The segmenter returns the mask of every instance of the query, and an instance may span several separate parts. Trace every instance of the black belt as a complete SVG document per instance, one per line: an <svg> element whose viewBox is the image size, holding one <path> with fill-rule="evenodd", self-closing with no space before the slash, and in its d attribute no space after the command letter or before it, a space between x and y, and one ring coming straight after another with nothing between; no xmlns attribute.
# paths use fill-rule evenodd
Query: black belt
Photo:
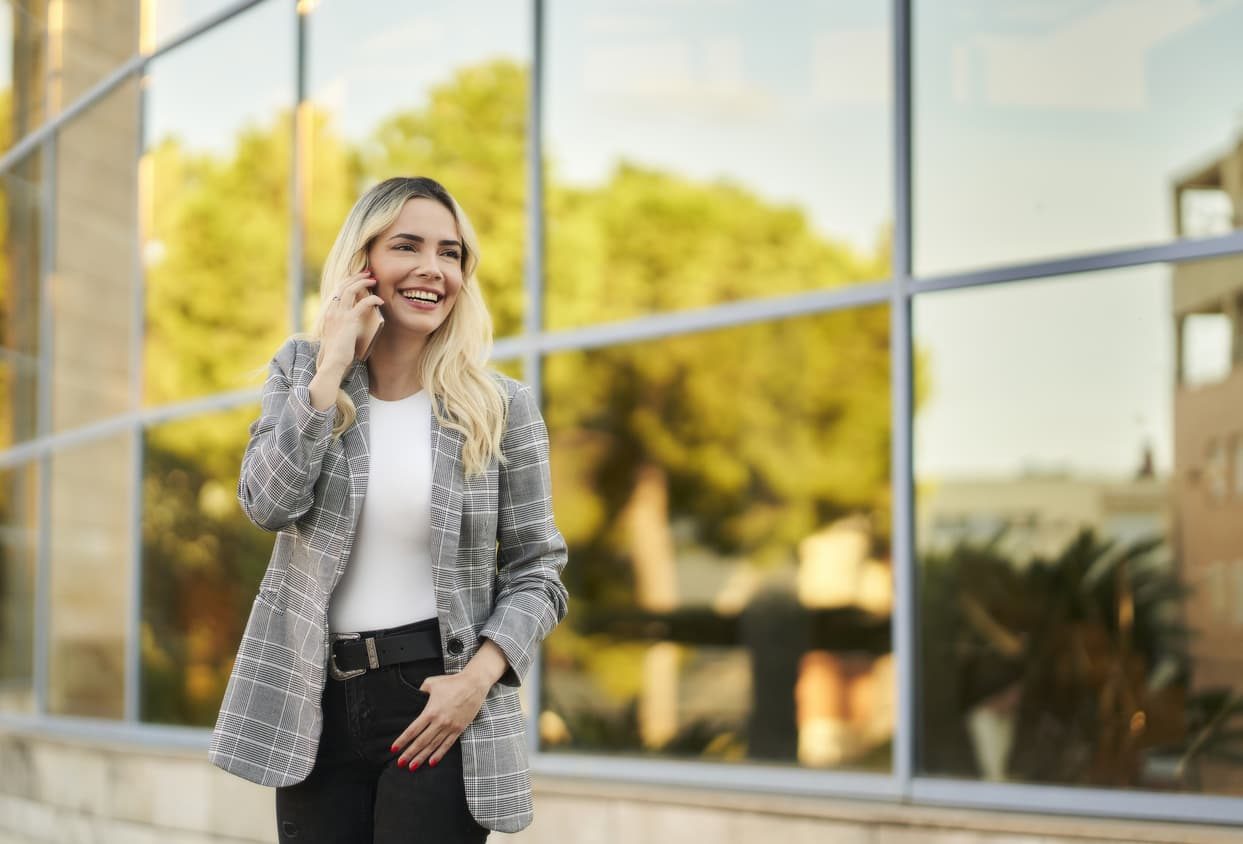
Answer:
<svg viewBox="0 0 1243 844"><path fill-rule="evenodd" d="M369 670L418 659L442 658L439 631L435 629L425 629L393 634L363 637L361 633L332 633L333 641L330 648L329 672L336 679L340 680L360 675Z"/></svg>

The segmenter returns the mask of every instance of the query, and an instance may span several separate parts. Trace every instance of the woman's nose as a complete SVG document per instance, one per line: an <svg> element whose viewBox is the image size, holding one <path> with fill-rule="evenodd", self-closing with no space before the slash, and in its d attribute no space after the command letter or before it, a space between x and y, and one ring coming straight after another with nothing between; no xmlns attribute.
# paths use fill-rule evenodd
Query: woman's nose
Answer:
<svg viewBox="0 0 1243 844"><path fill-rule="evenodd" d="M436 257L428 257L420 255L417 259L417 265L416 274L424 276L440 277L442 274L439 268Z"/></svg>

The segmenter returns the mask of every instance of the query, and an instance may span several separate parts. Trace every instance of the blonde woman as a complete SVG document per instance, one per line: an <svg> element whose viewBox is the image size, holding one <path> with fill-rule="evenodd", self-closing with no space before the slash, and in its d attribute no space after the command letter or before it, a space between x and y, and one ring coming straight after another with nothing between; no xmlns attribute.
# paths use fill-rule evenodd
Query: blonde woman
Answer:
<svg viewBox="0 0 1243 844"><path fill-rule="evenodd" d="M242 463L237 493L244 512L258 527L278 534L233 665L208 751L213 765L275 789L278 834L281 842L479 842L492 830L515 832L529 825L533 815L525 723L517 694L542 640L565 617L568 597L560 578L568 553L551 511L547 431L530 387L487 367L493 328L476 280L480 251L468 216L440 184L429 178L393 178L368 190L351 209L326 260L321 283L322 307L311 334L291 336L274 355ZM368 355L355 352L369 340L377 305L385 323Z"/></svg>

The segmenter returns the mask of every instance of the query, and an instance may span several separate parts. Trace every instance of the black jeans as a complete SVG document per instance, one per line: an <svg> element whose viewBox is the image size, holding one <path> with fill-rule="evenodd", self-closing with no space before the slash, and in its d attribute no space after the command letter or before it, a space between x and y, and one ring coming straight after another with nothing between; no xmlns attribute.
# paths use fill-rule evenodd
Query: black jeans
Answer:
<svg viewBox="0 0 1243 844"><path fill-rule="evenodd" d="M426 762L414 771L395 765L400 752L390 752L396 738L422 711L429 697L418 688L426 677L445 673L442 657L434 657L385 666L342 681L327 676L322 699L324 722L314 767L304 782L275 789L278 841L293 844L390 844L426 842L473 844L486 841L489 831L474 820L465 800L460 737L434 768ZM376 631L363 631L363 636L416 629L437 629L435 618Z"/></svg>

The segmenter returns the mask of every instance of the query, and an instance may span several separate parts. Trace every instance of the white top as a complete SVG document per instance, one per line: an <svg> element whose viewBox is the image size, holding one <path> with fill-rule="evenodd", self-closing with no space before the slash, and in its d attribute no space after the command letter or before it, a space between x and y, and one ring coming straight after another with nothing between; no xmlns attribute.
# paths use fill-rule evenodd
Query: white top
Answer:
<svg viewBox="0 0 1243 844"><path fill-rule="evenodd" d="M436 617L430 542L431 458L431 408L429 395L425 389L395 402L369 398L369 478L355 538L346 567L331 596L328 608L328 622L331 632L348 632L385 628Z"/></svg>

